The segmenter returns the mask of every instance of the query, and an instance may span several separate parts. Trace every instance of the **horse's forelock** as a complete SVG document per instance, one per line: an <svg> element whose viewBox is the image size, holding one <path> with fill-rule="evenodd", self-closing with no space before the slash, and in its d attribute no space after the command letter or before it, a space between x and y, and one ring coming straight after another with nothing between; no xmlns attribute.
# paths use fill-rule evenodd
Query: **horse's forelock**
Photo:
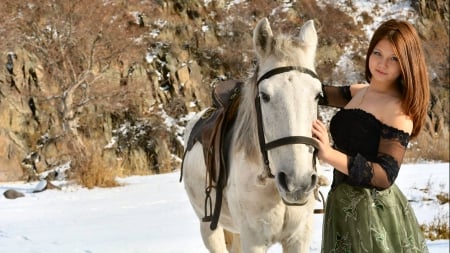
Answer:
<svg viewBox="0 0 450 253"><path fill-rule="evenodd" d="M259 67L257 65L252 74L247 80L242 89L241 94L241 101L237 118L236 133L236 147L245 151L248 156L251 157L257 158L259 153L259 143L257 129L257 123L255 105L255 98L258 92L256 85ZM279 35L274 42L272 50L272 55L276 58L288 65L298 66L302 66L298 51L301 46L301 42L291 35Z"/></svg>
<svg viewBox="0 0 450 253"><path fill-rule="evenodd" d="M275 39L273 47L273 51L272 53L276 58L281 60L282 61L292 65L300 65L300 60L301 60L297 53L293 53L301 48L301 42L293 36L292 35L282 34Z"/></svg>

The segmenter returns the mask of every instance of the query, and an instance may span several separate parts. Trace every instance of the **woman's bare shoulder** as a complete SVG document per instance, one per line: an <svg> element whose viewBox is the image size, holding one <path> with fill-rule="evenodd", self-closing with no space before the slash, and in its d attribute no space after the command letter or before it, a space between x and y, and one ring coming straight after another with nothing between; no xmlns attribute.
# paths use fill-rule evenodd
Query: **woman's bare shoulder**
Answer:
<svg viewBox="0 0 450 253"><path fill-rule="evenodd" d="M413 122L410 116L406 115L404 111L399 103L392 104L388 103L387 105L386 103L386 108L379 113L383 114L381 116L383 122L388 125L405 132L411 134L413 127Z"/></svg>
<svg viewBox="0 0 450 253"><path fill-rule="evenodd" d="M350 89L352 97L354 96L360 91L369 86L369 84L352 84L350 87Z"/></svg>

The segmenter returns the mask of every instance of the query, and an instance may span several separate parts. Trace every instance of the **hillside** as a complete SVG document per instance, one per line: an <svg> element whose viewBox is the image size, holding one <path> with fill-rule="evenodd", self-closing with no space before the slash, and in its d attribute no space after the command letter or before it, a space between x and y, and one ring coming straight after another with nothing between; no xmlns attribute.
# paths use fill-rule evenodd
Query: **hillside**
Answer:
<svg viewBox="0 0 450 253"><path fill-rule="evenodd" d="M165 173L178 168L183 149L180 139L189 114L209 106L211 88L216 81L229 78L246 78L254 63L251 39L253 27L262 17L268 17L276 32L294 32L306 20L313 19L319 34L319 46L317 58L317 72L325 84L344 84L363 80L363 71L365 51L372 28L384 19L396 17L410 20L417 28L422 38L429 66L433 97L426 129L411 145L407 157L411 162L420 159L449 161L448 135L449 109L449 19L448 0L416 1L384 1L330 1L324 0L284 1L202 1L164 0L122 1L57 1L32 0L28 1L7 1L0 6L0 181L33 180L44 175L50 179L67 176L74 178L87 187L115 185L114 178L119 175Z"/></svg>

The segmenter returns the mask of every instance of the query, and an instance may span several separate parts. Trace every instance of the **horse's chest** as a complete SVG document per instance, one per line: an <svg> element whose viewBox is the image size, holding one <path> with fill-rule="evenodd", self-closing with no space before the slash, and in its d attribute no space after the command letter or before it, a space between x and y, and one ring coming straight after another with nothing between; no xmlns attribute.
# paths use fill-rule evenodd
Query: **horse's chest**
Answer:
<svg viewBox="0 0 450 253"><path fill-rule="evenodd" d="M229 206L233 213L238 214L246 219L253 219L253 217L260 219L276 219L277 221L284 219L284 215L286 207L283 203L275 186L272 182L265 185L252 184L245 180L240 184L230 184L227 193L227 201Z"/></svg>

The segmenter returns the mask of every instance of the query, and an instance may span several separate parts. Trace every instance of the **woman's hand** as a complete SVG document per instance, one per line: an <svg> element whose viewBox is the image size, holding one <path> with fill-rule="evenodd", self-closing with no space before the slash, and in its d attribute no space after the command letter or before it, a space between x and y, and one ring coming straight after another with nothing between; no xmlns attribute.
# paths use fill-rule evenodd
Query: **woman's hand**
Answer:
<svg viewBox="0 0 450 253"><path fill-rule="evenodd" d="M318 151L318 155L319 159L324 160L322 161L328 162L328 158L331 153L333 149L330 145L329 137L328 133L327 128L324 123L319 120L315 120L313 123L312 128L312 135L314 139L318 142L319 146Z"/></svg>
<svg viewBox="0 0 450 253"><path fill-rule="evenodd" d="M330 144L327 128L324 123L319 120L314 120L312 127L312 132L313 138L317 141L319 146L318 149L318 158L324 162L329 164L342 173L348 175L348 160L347 155L332 148Z"/></svg>

